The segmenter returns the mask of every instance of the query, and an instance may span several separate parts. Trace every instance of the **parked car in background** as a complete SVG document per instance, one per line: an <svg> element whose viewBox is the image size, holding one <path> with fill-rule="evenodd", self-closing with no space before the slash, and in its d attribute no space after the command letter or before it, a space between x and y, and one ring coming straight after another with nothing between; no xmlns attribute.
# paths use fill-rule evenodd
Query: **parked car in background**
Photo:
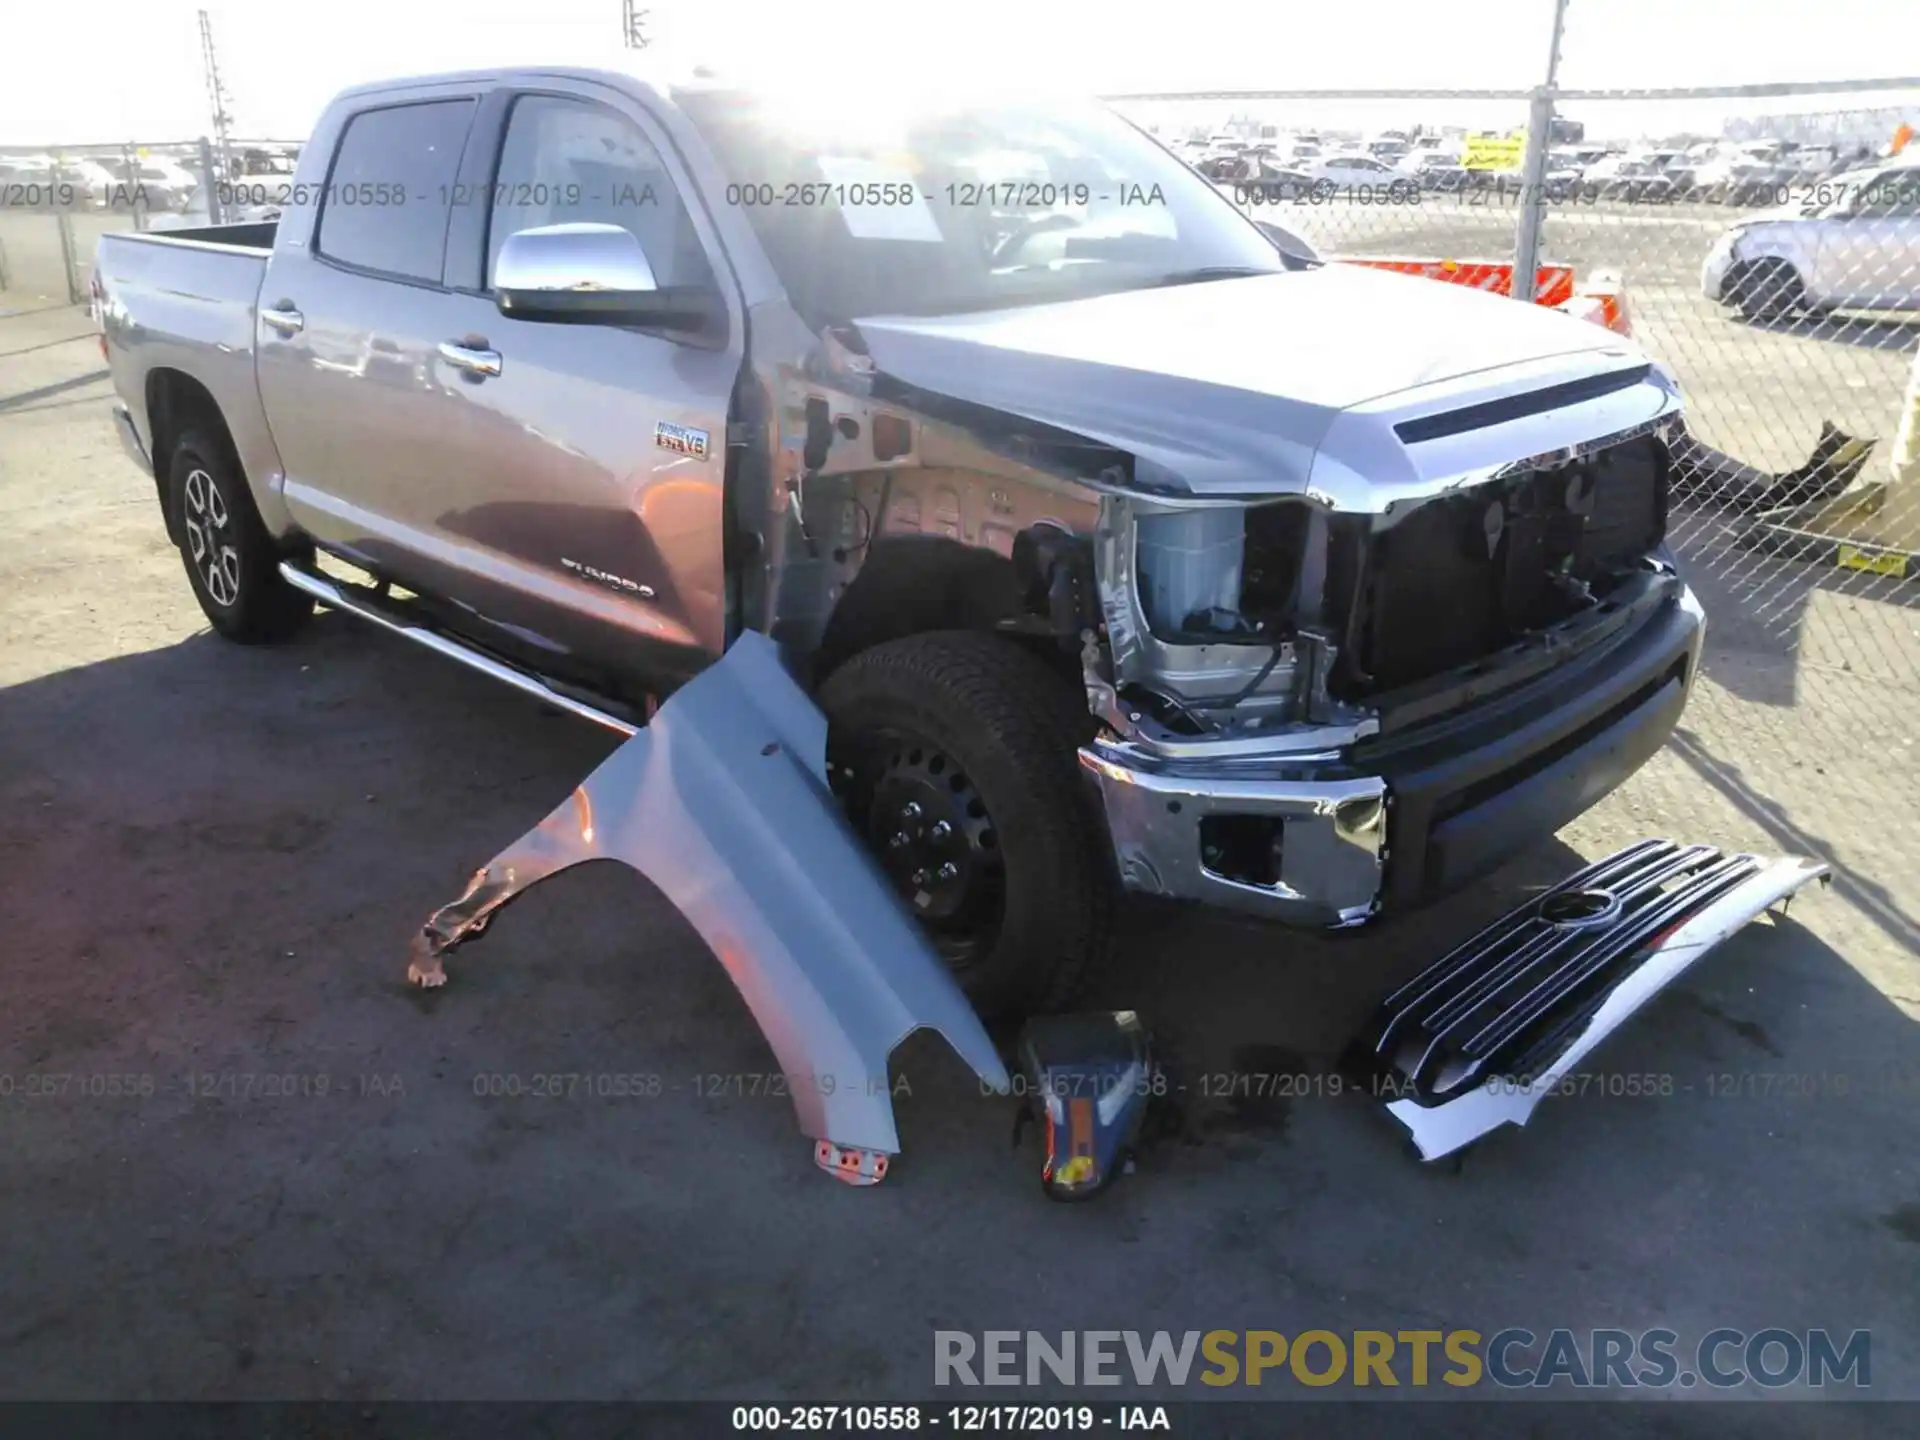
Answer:
<svg viewBox="0 0 1920 1440"><path fill-rule="evenodd" d="M1584 171L1616 152L1605 146L1570 146L1566 147L1554 147L1550 152L1550 160L1558 167Z"/></svg>
<svg viewBox="0 0 1920 1440"><path fill-rule="evenodd" d="M1558 202L1572 199L1579 195L1585 174L1584 167L1561 161L1556 162L1550 153L1547 166L1542 179L1542 190L1549 201Z"/></svg>
<svg viewBox="0 0 1920 1440"><path fill-rule="evenodd" d="M1667 146L1655 148L1636 149L1628 153L1625 158L1628 163L1636 167L1650 167L1650 171L1636 173L1656 173L1668 180L1668 190L1663 196L1650 193L1652 187L1642 187L1643 193L1637 198L1652 199L1678 199L1687 194L1692 184L1692 171L1698 160L1690 158L1688 150L1682 147Z"/></svg>
<svg viewBox="0 0 1920 1440"><path fill-rule="evenodd" d="M1195 166L1203 176L1218 182L1229 182L1248 179L1252 174L1254 162L1247 156L1236 149L1221 149L1215 148L1204 154Z"/></svg>
<svg viewBox="0 0 1920 1440"><path fill-rule="evenodd" d="M1733 307L1751 319L1838 308L1873 310L1920 309L1920 156L1910 161L1847 174L1845 183L1832 183L1833 199L1755 214L1736 221L1717 240L1703 264L1701 287L1707 298Z"/></svg>
<svg viewBox="0 0 1920 1440"><path fill-rule="evenodd" d="M1403 172L1371 155L1355 152L1350 152L1326 157L1309 163L1303 167L1305 173L1315 181L1327 182L1340 190L1350 189L1417 190L1417 186Z"/></svg>
<svg viewBox="0 0 1920 1440"><path fill-rule="evenodd" d="M54 165L55 183L71 189L71 201L67 208L90 210L104 210L112 204L117 190L123 188L122 183L98 161L84 158L61 158Z"/></svg>
<svg viewBox="0 0 1920 1440"><path fill-rule="evenodd" d="M1398 168L1423 190L1442 193L1456 193L1467 189L1471 181L1471 174L1454 155L1441 151L1429 150L1416 152L1405 157Z"/></svg>
<svg viewBox="0 0 1920 1440"><path fill-rule="evenodd" d="M1775 204L1786 198L1781 194L1782 170L1776 164L1737 154L1714 159L1700 165L1693 172L1690 197L1710 203L1743 206Z"/></svg>
<svg viewBox="0 0 1920 1440"><path fill-rule="evenodd" d="M1606 199L1615 199L1633 202L1663 202L1673 198L1675 186L1662 165L1654 159L1645 157L1611 156L1601 160L1586 170L1579 183L1580 194Z"/></svg>
<svg viewBox="0 0 1920 1440"><path fill-rule="evenodd" d="M1230 182L1226 187L1237 202L1254 205L1291 204L1316 199L1331 199L1337 187L1329 180L1317 180L1300 168L1268 162L1261 164L1250 176Z"/></svg>
<svg viewBox="0 0 1920 1440"><path fill-rule="evenodd" d="M148 209L183 212L189 209L199 187L195 178L185 169L168 160L108 157L98 162L114 181L116 207L129 206L136 202Z"/></svg>
<svg viewBox="0 0 1920 1440"><path fill-rule="evenodd" d="M53 162L49 156L0 156L0 206L9 209L58 209L62 194L70 195L71 191L57 186Z"/></svg>

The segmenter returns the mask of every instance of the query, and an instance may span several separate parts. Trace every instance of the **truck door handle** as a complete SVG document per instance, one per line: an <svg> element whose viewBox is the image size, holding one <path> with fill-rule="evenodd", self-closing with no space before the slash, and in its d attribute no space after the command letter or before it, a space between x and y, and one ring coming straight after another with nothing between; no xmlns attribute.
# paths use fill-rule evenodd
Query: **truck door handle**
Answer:
<svg viewBox="0 0 1920 1440"><path fill-rule="evenodd" d="M263 321L284 335L290 335L304 329L304 316L288 302L281 303L260 313Z"/></svg>
<svg viewBox="0 0 1920 1440"><path fill-rule="evenodd" d="M472 343L446 341L439 344L438 353L450 365L471 375L479 377L498 376L502 369L502 358L497 351L485 348L485 341L467 337Z"/></svg>

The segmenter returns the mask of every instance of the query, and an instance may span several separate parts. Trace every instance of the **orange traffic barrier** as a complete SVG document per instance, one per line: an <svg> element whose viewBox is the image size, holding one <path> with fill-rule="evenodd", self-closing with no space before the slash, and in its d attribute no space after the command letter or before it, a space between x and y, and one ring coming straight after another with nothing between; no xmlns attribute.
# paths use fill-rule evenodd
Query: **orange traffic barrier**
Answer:
<svg viewBox="0 0 1920 1440"><path fill-rule="evenodd" d="M1572 300L1561 308L1573 310L1614 332L1626 336L1631 336L1631 319L1623 284L1617 275L1603 271L1578 288Z"/></svg>
<svg viewBox="0 0 1920 1440"><path fill-rule="evenodd" d="M1502 295L1512 294L1513 265L1509 262L1438 260L1401 257L1349 257L1340 257L1341 262L1464 285ZM1574 271L1571 265L1547 264L1538 268L1534 301L1540 305L1559 306L1574 297Z"/></svg>

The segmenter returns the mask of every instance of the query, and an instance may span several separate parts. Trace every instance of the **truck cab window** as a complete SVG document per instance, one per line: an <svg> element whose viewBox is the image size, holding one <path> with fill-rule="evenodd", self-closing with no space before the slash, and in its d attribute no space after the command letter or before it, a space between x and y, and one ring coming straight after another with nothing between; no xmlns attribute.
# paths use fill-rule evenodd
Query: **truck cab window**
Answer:
<svg viewBox="0 0 1920 1440"><path fill-rule="evenodd" d="M315 249L328 258L397 276L437 283L441 279L444 244L454 185L475 102L469 99L410 104L366 111L353 117L344 130L322 201Z"/></svg>
<svg viewBox="0 0 1920 1440"><path fill-rule="evenodd" d="M615 112L590 102L533 94L518 99L512 107L491 199L487 269L489 284L505 237L528 228L567 223L596 223L620 226L636 237L661 287L693 287L711 284L711 271L695 230L660 154L637 126Z"/></svg>

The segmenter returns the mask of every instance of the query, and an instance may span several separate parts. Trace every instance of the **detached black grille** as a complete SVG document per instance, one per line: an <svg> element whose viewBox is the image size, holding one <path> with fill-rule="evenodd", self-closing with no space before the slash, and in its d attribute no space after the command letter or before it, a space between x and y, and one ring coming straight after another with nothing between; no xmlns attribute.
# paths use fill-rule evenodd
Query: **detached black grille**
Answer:
<svg viewBox="0 0 1920 1440"><path fill-rule="evenodd" d="M1452 951L1384 1001L1371 1028L1371 1063L1427 1104L1470 1089L1492 1077L1530 1078L1547 1070L1582 1032L1617 984L1636 969L1640 957L1680 924L1757 873L1766 863L1752 855L1724 853L1714 847L1649 839L1582 871Z"/></svg>
<svg viewBox="0 0 1920 1440"><path fill-rule="evenodd" d="M1653 550L1665 535L1669 464L1664 443L1651 435L1611 447L1584 461L1488 484L1428 502L1373 540L1365 566L1346 689L1375 694L1459 668L1589 607L1638 558Z"/></svg>

